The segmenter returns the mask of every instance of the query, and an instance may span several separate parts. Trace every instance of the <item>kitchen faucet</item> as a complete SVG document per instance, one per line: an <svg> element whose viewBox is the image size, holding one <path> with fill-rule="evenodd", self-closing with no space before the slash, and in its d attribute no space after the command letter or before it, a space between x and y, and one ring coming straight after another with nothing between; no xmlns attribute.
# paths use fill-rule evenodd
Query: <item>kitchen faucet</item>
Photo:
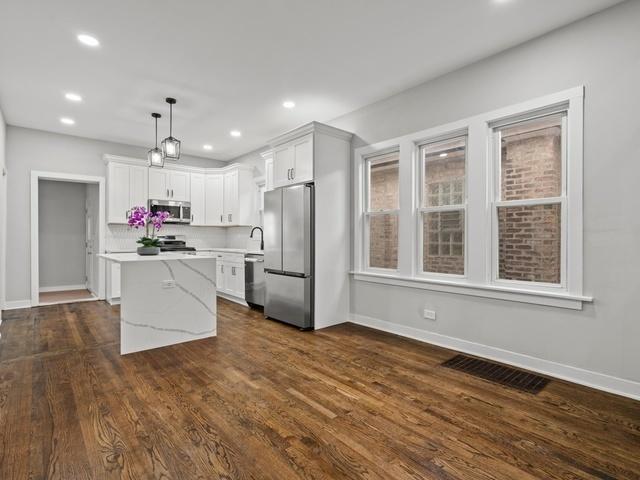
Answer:
<svg viewBox="0 0 640 480"><path fill-rule="evenodd" d="M250 234L250 238L253 238L253 234L256 229L260 230L261 234L261 238L260 249L262 252L264 249L264 233L262 228L258 226L252 229Z"/></svg>

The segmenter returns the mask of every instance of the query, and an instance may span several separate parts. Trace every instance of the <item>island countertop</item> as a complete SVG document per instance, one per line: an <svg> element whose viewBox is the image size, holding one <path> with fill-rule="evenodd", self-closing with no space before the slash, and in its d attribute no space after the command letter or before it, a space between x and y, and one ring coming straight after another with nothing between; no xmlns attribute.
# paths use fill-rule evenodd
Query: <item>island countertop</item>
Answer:
<svg viewBox="0 0 640 480"><path fill-rule="evenodd" d="M117 263L140 262L160 261L181 260L214 259L217 257L214 252L162 252L157 255L139 255L136 253L111 253L98 255L100 258Z"/></svg>

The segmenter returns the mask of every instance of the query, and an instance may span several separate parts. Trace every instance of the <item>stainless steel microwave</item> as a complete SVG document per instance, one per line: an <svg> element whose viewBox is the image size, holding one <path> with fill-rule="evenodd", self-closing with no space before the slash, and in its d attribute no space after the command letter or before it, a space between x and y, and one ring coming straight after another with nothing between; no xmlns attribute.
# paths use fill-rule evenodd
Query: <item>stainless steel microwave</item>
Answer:
<svg viewBox="0 0 640 480"><path fill-rule="evenodd" d="M169 212L170 216L168 220L165 223L191 224L191 207L190 202L173 201L163 200L149 200L149 210L153 213L161 211L165 211Z"/></svg>

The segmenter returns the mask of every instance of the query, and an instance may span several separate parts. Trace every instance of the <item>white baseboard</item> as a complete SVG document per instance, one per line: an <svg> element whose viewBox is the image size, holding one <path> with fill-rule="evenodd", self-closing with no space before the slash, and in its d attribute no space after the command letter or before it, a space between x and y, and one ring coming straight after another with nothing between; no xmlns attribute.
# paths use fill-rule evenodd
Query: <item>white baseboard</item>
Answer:
<svg viewBox="0 0 640 480"><path fill-rule="evenodd" d="M351 319L353 323L450 349L493 360L585 386L634 399L640 401L640 383L538 358L453 337L443 335L358 314L351 314Z"/></svg>
<svg viewBox="0 0 640 480"><path fill-rule="evenodd" d="M217 297L218 296L232 302L248 307L248 305L244 299L237 297L218 291L216 293Z"/></svg>
<svg viewBox="0 0 640 480"><path fill-rule="evenodd" d="M27 300L10 301L6 301L3 309L5 310L9 310L26 308L30 308L31 306L31 300L27 299Z"/></svg>
<svg viewBox="0 0 640 480"><path fill-rule="evenodd" d="M52 292L66 291L71 290L76 290L87 289L86 284L79 284L77 285L63 285L59 286L41 287L39 288L39 292L43 293Z"/></svg>

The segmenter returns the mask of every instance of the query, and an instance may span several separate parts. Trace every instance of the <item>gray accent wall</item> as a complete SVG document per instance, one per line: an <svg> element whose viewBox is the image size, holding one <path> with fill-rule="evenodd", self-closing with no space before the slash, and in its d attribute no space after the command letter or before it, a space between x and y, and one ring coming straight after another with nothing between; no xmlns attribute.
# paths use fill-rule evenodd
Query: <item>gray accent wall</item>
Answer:
<svg viewBox="0 0 640 480"><path fill-rule="evenodd" d="M86 184L80 183L39 180L39 200L39 288L85 285L86 263L86 251L85 247L86 233L86 217L85 210L87 195L87 189Z"/></svg>
<svg viewBox="0 0 640 480"><path fill-rule="evenodd" d="M594 297L594 302L577 311L355 281L351 282L351 313L496 348L610 376L640 382L640 316L635 309L640 287L640 222L638 188L640 175L640 1L629 1L517 47L406 91L332 121L332 125L355 133L354 148L462 119L474 115L580 85L585 85L584 224L584 292ZM421 318L424 307L437 312L436 322ZM425 46L425 58L415 61L428 61L430 46Z"/></svg>
<svg viewBox="0 0 640 480"><path fill-rule="evenodd" d="M111 154L144 159L148 149L133 146L41 131L22 127L8 126L6 140L6 159L10 177L7 190L7 247L6 264L7 273L6 302L28 301L30 297L30 178L31 170L58 172L106 177L106 165L103 159L103 154ZM217 167L226 165L225 162L194 157L184 155L179 162L187 165Z"/></svg>
<svg viewBox="0 0 640 480"><path fill-rule="evenodd" d="M0 311L2 310L5 301L6 279L5 269L6 235L7 190L6 159L5 151L6 149L6 126L1 108L0 111Z"/></svg>

